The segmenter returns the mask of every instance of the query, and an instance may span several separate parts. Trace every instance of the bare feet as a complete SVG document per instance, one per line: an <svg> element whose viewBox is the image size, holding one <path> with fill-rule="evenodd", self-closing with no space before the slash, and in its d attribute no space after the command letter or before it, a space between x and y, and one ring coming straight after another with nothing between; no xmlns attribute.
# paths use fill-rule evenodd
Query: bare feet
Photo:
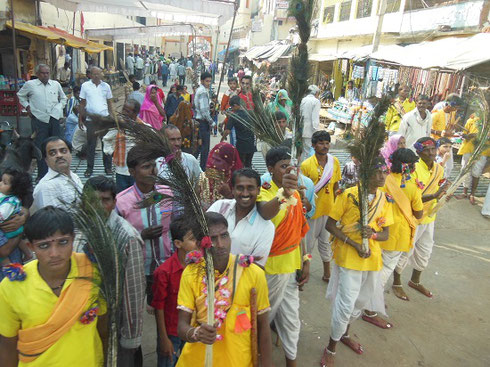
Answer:
<svg viewBox="0 0 490 367"><path fill-rule="evenodd" d="M414 289L418 291L424 295L429 298L432 298L433 296L432 292L431 292L427 289L421 284L419 283L415 283L410 280L408 283L409 286Z"/></svg>
<svg viewBox="0 0 490 367"><path fill-rule="evenodd" d="M320 366L323 367L333 367L334 365L334 360L335 352L332 352L326 348L325 347L324 352L321 361Z"/></svg>
<svg viewBox="0 0 490 367"><path fill-rule="evenodd" d="M351 337L347 335L343 335L340 341L354 351L354 352L358 354L362 354L364 350L360 344L354 340L350 338Z"/></svg>
<svg viewBox="0 0 490 367"><path fill-rule="evenodd" d="M322 280L327 283L329 283L330 278L325 275L322 277Z"/></svg>
<svg viewBox="0 0 490 367"><path fill-rule="evenodd" d="M389 329L393 327L393 325L382 318L380 317L375 313L372 315L370 315L366 313L365 312L362 316L363 320L383 329Z"/></svg>
<svg viewBox="0 0 490 367"><path fill-rule="evenodd" d="M397 285L393 284L392 287L393 292L395 295L397 297L405 301L409 301L409 299L405 292L404 291L402 285Z"/></svg>
<svg viewBox="0 0 490 367"><path fill-rule="evenodd" d="M476 205L476 203L474 195L470 195L469 198L469 200L472 205Z"/></svg>

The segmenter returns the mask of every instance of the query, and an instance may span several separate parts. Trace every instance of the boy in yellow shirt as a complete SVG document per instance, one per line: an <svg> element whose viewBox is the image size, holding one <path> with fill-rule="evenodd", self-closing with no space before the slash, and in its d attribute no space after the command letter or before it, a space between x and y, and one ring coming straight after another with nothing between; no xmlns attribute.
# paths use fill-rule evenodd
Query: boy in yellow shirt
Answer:
<svg viewBox="0 0 490 367"><path fill-rule="evenodd" d="M310 227L305 239L308 253L312 253L316 241L318 241L318 248L323 264L324 273L322 279L327 283L330 278L330 263L332 259L332 254L331 245L329 239L329 234L325 227L329 214L333 207L335 198L335 194L338 188L341 177L340 165L338 159L329 153L331 138L328 132L323 130L315 132L312 136L312 145L315 151L314 155L304 161L301 165L301 172L312 180L315 185L316 203L315 213L312 218L307 221Z"/></svg>
<svg viewBox="0 0 490 367"><path fill-rule="evenodd" d="M272 352L269 322L269 308L268 290L264 272L258 265L251 264L248 256L230 255L231 243L227 220L219 213L209 212L205 214L213 249L213 260L215 271L215 285L209 288L205 281L205 270L203 261L193 255L193 263L187 265L182 275L178 297L179 320L178 325L178 336L186 343L178 360L177 367L204 367L206 345L213 345L213 366L242 367L252 367L253 355L254 350L258 352L260 365L266 367L272 367ZM215 289L215 316L216 322L212 325L207 324L207 293L209 289ZM255 311L257 316L256 345L252 345L253 320L252 315ZM256 305L251 301L253 288L256 292Z"/></svg>
<svg viewBox="0 0 490 367"><path fill-rule="evenodd" d="M360 231L359 226L360 219L358 187L351 187L338 196L327 222L327 230L336 237L333 244L334 252L334 265L327 291L327 298L333 300L330 340L324 351L321 366L333 366L336 346L339 340L358 354L363 354L363 347L349 336L349 328L351 323L361 315L362 310L369 302L374 292L378 277L378 273L382 267L382 260L380 242L388 239L390 231L389 226L393 224L392 206L385 194L380 189L385 183L388 170L383 158L377 158L373 167L374 173L370 180L369 197L369 224ZM369 238L369 248L365 253L361 244L364 238ZM384 305L377 305L376 311L384 311ZM339 220L341 227L336 227Z"/></svg>
<svg viewBox="0 0 490 367"><path fill-rule="evenodd" d="M432 293L423 286L420 282L420 277L423 270L427 267L434 243L434 223L437 215L429 216L430 211L447 189L447 185L444 179L444 169L439 164L435 162L437 149L435 140L429 137L425 137L419 139L414 145L416 151L420 158L416 165L415 171L413 175L416 183L422 189L422 202L424 203L423 216L419 221L414 238L414 245L409 252L403 252L399 260L394 273L393 287L399 290L394 294L400 298L408 301L408 298L403 289L401 283L401 273L408 263L413 267L412 275L408 285L428 297L432 298Z"/></svg>
<svg viewBox="0 0 490 367"><path fill-rule="evenodd" d="M444 136L448 137L452 135L457 123L458 118L456 116L458 109L461 108L462 102L461 98L454 96L451 100L446 102L444 106L441 110L433 111L432 118L431 137L436 140Z"/></svg>

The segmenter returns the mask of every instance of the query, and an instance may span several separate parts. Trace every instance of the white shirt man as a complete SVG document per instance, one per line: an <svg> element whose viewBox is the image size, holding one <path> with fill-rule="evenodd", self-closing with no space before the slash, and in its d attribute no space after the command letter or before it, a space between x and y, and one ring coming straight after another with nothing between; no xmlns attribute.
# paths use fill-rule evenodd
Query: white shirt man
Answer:
<svg viewBox="0 0 490 367"><path fill-rule="evenodd" d="M236 199L223 199L214 202L208 210L210 212L217 212L223 215L228 220L228 231L230 234L232 242L231 249L231 253L235 255L244 254L262 258L254 263L265 266L271 247L274 238L275 228L271 221L263 219L258 212L256 204L253 208L246 216L236 223Z"/></svg>
<svg viewBox="0 0 490 367"><path fill-rule="evenodd" d="M415 152L413 145L417 140L423 137L428 137L431 135L432 119L431 113L427 109L429 106L429 101L427 97L423 96L418 96L416 104L417 108L405 114L402 119L398 133L399 134L405 137L407 148L411 149ZM421 116L425 113L425 118Z"/></svg>
<svg viewBox="0 0 490 367"><path fill-rule="evenodd" d="M136 69L141 69L139 70L143 69L144 65L144 61L143 58L140 57L140 55L137 55L136 60Z"/></svg>
<svg viewBox="0 0 490 367"><path fill-rule="evenodd" d="M81 89L80 94L80 98L86 100L86 105L85 109L88 114L96 114L104 116L108 116L109 112L107 100L113 98L111 88L105 81L101 81L99 85L94 84L91 79L88 81L83 83Z"/></svg>
<svg viewBox="0 0 490 367"><path fill-rule="evenodd" d="M199 162L194 156L190 154L185 152L181 152L181 163L188 176L191 183L196 184L202 171L200 167ZM167 177L170 173L168 167L164 158L161 157L156 160L156 165L158 172L158 176L163 177Z"/></svg>
<svg viewBox="0 0 490 367"><path fill-rule="evenodd" d="M126 59L126 67L129 74L134 74L134 68L135 60L131 53L129 54Z"/></svg>
<svg viewBox="0 0 490 367"><path fill-rule="evenodd" d="M49 168L47 173L39 182L36 186L33 193L34 201L31 209L31 213L49 205L62 208L69 209L78 201L83 186L79 177L70 170L70 166L72 158L70 149L61 138L51 137L46 146L43 155Z"/></svg>
<svg viewBox="0 0 490 367"><path fill-rule="evenodd" d="M302 156L306 158L308 157L311 146L311 138L314 132L319 130L320 116L321 103L318 98L320 90L316 85L310 85L308 89L309 94L302 99L300 106L300 111L303 118L303 132L302 136L303 144L303 152Z"/></svg>

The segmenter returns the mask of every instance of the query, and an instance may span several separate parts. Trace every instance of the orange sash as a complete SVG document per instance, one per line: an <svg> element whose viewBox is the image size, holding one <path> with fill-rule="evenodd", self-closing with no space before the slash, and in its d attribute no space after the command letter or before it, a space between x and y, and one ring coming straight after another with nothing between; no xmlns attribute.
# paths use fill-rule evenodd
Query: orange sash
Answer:
<svg viewBox="0 0 490 367"><path fill-rule="evenodd" d="M417 219L413 215L412 207L410 201L395 179L392 175L388 175L386 179L385 186L388 192L393 198L395 202L398 206L401 212L407 221L411 229L410 243L413 244L414 234L415 236L415 230L418 224Z"/></svg>
<svg viewBox="0 0 490 367"><path fill-rule="evenodd" d="M287 212L284 218L276 229L274 238L269 256L270 257L286 254L293 251L300 245L301 239L305 236L309 229L309 227L304 214L301 199L297 191L294 194L297 200L297 204L294 206L290 206L287 208Z"/></svg>
<svg viewBox="0 0 490 367"><path fill-rule="evenodd" d="M78 269L78 276L61 294L48 320L43 324L27 329L19 330L18 335L18 341L17 345L19 354L19 361L26 363L31 362L53 345L78 321L86 309L91 293L93 285L93 278L92 280L93 269L92 264L85 254L74 253Z"/></svg>

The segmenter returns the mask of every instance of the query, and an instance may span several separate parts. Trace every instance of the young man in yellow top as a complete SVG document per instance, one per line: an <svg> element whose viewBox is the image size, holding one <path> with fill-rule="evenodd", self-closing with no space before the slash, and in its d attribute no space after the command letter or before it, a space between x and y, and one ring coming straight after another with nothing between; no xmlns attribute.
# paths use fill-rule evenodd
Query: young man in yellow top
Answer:
<svg viewBox="0 0 490 367"><path fill-rule="evenodd" d="M271 220L276 228L271 250L265 266L266 277L268 285L271 310L269 321L274 323L277 332L281 340L285 354L287 367L297 367L297 346L301 324L299 316L299 288L309 280L309 267L311 256L305 252L301 245L302 240L309 228L304 214L309 206L306 198L300 196L297 190L291 189L291 187L297 187L298 177L290 173L295 168L290 166L290 150L284 146L270 149L266 156L267 167L272 176L272 181L263 185L257 200L261 204L274 207L276 214ZM301 274L297 277L297 271L302 270Z"/></svg>
<svg viewBox="0 0 490 367"><path fill-rule="evenodd" d="M330 235L325 227L329 214L333 207L335 198L335 194L339 186L341 175L340 165L338 159L329 153L331 138L328 132L322 130L314 133L311 139L315 154L304 161L301 165L301 172L306 176L312 180L315 185L316 203L315 213L312 218L308 220L310 228L306 236L306 240L307 252L311 254L316 241L318 241L318 248L323 264L323 275L322 279L327 283L330 278L330 263L332 259L332 254L331 245L329 239Z"/></svg>
<svg viewBox="0 0 490 367"><path fill-rule="evenodd" d="M177 362L177 367L204 367L206 345L213 345L213 366L240 367L253 367L253 360L259 355L260 366L272 367L272 352L269 319L270 311L267 284L263 270L258 266L250 263L248 256L236 256L230 254L231 244L227 220L219 213L209 212L205 214L213 249L213 260L215 271L215 292L215 311L216 321L214 325L207 324L207 293L209 288L206 284L204 262L193 255L194 261L189 264L182 273L177 303L179 311L178 336L186 343ZM253 325L256 318L257 328Z"/></svg>
<svg viewBox="0 0 490 367"><path fill-rule="evenodd" d="M416 228L418 224L418 219L421 219L423 214L423 207L421 191L417 186L413 177L415 165L419 158L412 150L403 148L395 151L391 157L391 173L387 176L385 184L381 190L387 193L392 198L394 202L392 206L393 212L393 223L390 227L390 234L388 240L380 243L382 250L383 267L379 273L379 278L374 295L368 309L374 308L377 300L384 299L384 289L387 281L393 272L402 253L408 252L413 245L413 241ZM384 329L392 328L392 324L382 318L375 312L365 310L362 319ZM396 295L399 288L393 287L394 292Z"/></svg>
<svg viewBox="0 0 490 367"><path fill-rule="evenodd" d="M390 136L398 132L402 118L408 112L412 111L416 107L416 103L409 98L409 87L405 85L399 86L398 96L395 100L390 106L386 114L385 125L386 123L386 130Z"/></svg>
<svg viewBox="0 0 490 367"><path fill-rule="evenodd" d="M432 293L423 286L420 282L420 277L423 270L427 267L434 243L434 223L437 215L429 216L430 211L447 189L447 184L443 178L444 170L439 164L435 163L436 155L436 141L429 137L420 138L413 146L421 159L416 164L415 171L413 175L416 183L422 191L423 215L416 230L412 247L409 252L403 252L399 260L394 273L393 287L398 288L394 295L408 302L408 298L403 289L401 283L401 273L408 263L413 267L412 275L408 285L428 297L432 298Z"/></svg>
<svg viewBox="0 0 490 367"><path fill-rule="evenodd" d="M469 199L471 204L475 205L475 193L479 182L479 178L483 173L487 160L490 155L490 148L484 151L478 160L474 164L469 175L468 174L463 183L463 195L461 198L468 198L468 188L470 188L470 192ZM462 167L466 166L474 150L473 142L478 132L478 126L480 123L480 118L475 115L471 115L464 127L463 142L457 154L462 156Z"/></svg>
<svg viewBox="0 0 490 367"><path fill-rule="evenodd" d="M374 173L370 180L369 195L369 224L361 230L359 226L360 220L358 186L351 187L338 196L327 222L327 230L335 236L333 245L334 253L334 263L331 280L327 290L327 298L333 301L330 340L322 356L321 366L330 367L334 365L334 359L336 346L339 340L358 354L363 354L363 347L349 336L349 328L351 323L360 316L361 312L371 299L378 279L378 273L382 267L382 260L380 242L388 239L390 231L389 226L393 224L392 206L385 194L379 188L384 185L388 170L383 158L377 158L373 167ZM363 238L369 238L369 247L367 251L363 250L362 244ZM384 311L384 304L378 306L372 311ZM340 221L340 227L336 226Z"/></svg>
<svg viewBox="0 0 490 367"><path fill-rule="evenodd" d="M450 101L446 102L445 106L440 110L434 111L432 114L432 118L431 137L437 141L437 140L443 136L449 137L452 136L458 120L456 114L458 110L462 105L462 100L458 97L453 97Z"/></svg>
<svg viewBox="0 0 490 367"><path fill-rule="evenodd" d="M37 211L27 222L24 230L29 242L29 247L36 255L37 259L24 266L17 264L5 268L6 276L0 284L0 367L27 366L32 367L103 366L104 357L101 338L107 338L107 325L105 315L105 303L99 298L99 290L92 280L97 278L97 271L85 254L73 253L74 225L69 213L62 209L48 206Z"/></svg>

